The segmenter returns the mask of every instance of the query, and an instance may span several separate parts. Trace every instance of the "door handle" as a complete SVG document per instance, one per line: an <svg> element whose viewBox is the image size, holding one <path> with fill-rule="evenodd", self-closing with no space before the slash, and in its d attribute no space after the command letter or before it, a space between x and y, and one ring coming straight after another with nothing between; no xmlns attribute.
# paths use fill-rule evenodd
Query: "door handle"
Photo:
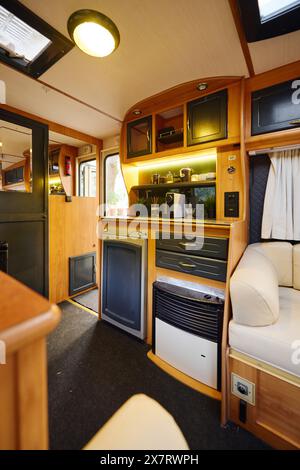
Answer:
<svg viewBox="0 0 300 470"><path fill-rule="evenodd" d="M300 126L300 119L296 119L291 121L288 123L291 125L297 126Z"/></svg>
<svg viewBox="0 0 300 470"><path fill-rule="evenodd" d="M183 247L183 248L194 247L195 245L195 243L189 242L179 242L179 245Z"/></svg>
<svg viewBox="0 0 300 470"><path fill-rule="evenodd" d="M183 267L189 268L193 269L191 268L196 268L196 265L195 264L191 264L183 262L179 262L179 264Z"/></svg>

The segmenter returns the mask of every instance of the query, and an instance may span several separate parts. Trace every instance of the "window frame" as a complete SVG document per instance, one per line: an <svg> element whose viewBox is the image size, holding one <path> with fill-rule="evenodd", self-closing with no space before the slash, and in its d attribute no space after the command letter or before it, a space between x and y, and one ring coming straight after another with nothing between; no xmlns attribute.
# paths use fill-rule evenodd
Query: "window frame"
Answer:
<svg viewBox="0 0 300 470"><path fill-rule="evenodd" d="M77 187L77 191L78 197L91 197L95 198L98 196L86 196L82 194L81 193L81 183L80 185L81 179L80 170L81 164L90 162L91 161L95 161L96 165L96 195L97 193L97 159L96 154L95 156L91 156L80 158L77 159L77 166L78 164L77 173L78 183Z"/></svg>
<svg viewBox="0 0 300 470"><path fill-rule="evenodd" d="M107 202L106 199L106 160L110 157L117 156L115 155L119 156L120 162L121 172L122 170L120 154L119 150L115 149L111 152L107 154L103 157L103 197L104 211L103 216L105 217L107 216L106 209ZM124 181L125 189L126 187L126 185L124 177L122 172L122 174ZM129 203L129 198L128 201Z"/></svg>
<svg viewBox="0 0 300 470"><path fill-rule="evenodd" d="M296 31L300 29L300 5L297 6L287 11L262 22L261 20L258 0L248 1L250 0L237 0L241 18L246 36L247 42L250 43L272 38L285 34Z"/></svg>
<svg viewBox="0 0 300 470"><path fill-rule="evenodd" d="M8 57L5 53L0 52L0 61L21 72L34 78L38 78L66 54L74 47L74 43L51 26L22 4L17 0L1 0L1 6L31 27L50 40L51 44L40 54L33 61L28 63L21 59Z"/></svg>

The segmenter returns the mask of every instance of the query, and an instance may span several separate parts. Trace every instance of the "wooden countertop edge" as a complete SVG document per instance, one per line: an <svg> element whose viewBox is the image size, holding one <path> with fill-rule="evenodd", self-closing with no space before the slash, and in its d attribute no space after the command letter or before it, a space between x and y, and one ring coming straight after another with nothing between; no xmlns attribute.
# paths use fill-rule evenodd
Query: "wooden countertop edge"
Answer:
<svg viewBox="0 0 300 470"><path fill-rule="evenodd" d="M133 222L137 223L157 224L161 225L165 224L176 225L190 225L194 226L196 225L203 226L209 228L214 228L227 229L229 230L233 224L241 221L239 220L230 221L228 222L224 221L220 221L215 223L207 221L202 221L198 219L192 219L190 222L189 220L173 219L152 218L150 217L146 218L142 217L99 217L99 221L115 223L122 223L126 222L128 223Z"/></svg>
<svg viewBox="0 0 300 470"><path fill-rule="evenodd" d="M4 342L6 347L6 354L11 354L37 339L47 335L57 326L61 318L60 308L53 304L48 311L47 311L4 330L0 334L0 340Z"/></svg>

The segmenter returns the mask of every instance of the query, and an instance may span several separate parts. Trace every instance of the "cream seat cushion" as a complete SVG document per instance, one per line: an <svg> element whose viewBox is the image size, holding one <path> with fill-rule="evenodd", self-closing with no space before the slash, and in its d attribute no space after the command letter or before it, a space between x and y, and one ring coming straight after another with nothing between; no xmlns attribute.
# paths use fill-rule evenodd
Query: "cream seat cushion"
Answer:
<svg viewBox="0 0 300 470"><path fill-rule="evenodd" d="M280 313L279 320L275 324L260 328L241 325L232 320L229 325L229 343L232 348L238 351L272 365L300 377L300 364L293 363L292 356L295 351L293 347L293 343L300 340L300 291L290 288L279 287L280 309Z"/></svg>
<svg viewBox="0 0 300 470"><path fill-rule="evenodd" d="M172 416L158 403L154 400L143 394L139 394L130 398L112 417L99 431L86 446L84 450L189 450L188 446L182 433Z"/></svg>
<svg viewBox="0 0 300 470"><path fill-rule="evenodd" d="M275 268L269 259L262 253L250 244L245 251L230 281L230 290L233 314L233 320L237 323L249 326L264 326L273 324L277 321L279 314L279 296L278 277Z"/></svg>
<svg viewBox="0 0 300 470"><path fill-rule="evenodd" d="M261 243L257 243L250 245L251 249L255 249L264 254L273 264L277 273L278 278L278 282L280 286L293 287L293 245L288 242L265 242Z"/></svg>
<svg viewBox="0 0 300 470"><path fill-rule="evenodd" d="M298 245L294 245L293 250L293 268L294 274L293 272L294 280L294 285L293 283L294 288L300 290L300 244L296 244Z"/></svg>

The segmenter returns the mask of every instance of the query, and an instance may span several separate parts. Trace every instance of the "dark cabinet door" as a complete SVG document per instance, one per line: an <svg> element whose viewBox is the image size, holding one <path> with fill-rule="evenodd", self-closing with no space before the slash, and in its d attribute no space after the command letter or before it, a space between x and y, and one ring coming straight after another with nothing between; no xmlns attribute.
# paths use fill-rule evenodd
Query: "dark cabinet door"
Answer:
<svg viewBox="0 0 300 470"><path fill-rule="evenodd" d="M14 143L19 160L23 159L23 151L27 149L27 140L30 134L31 163L29 185L31 190L10 190L9 186L3 187L4 181L7 183L7 179L3 180L0 185L0 241L8 242L8 273L44 296L48 296L48 153L48 127L42 124L4 110L0 110L1 138L3 147L8 149L7 154L2 155L1 162L4 168L12 163L8 161L12 156L11 148ZM17 183L24 178L23 168L19 168L9 175L9 183Z"/></svg>
<svg viewBox="0 0 300 470"><path fill-rule="evenodd" d="M188 103L188 119L187 142L188 146L227 138L227 106L228 94L227 90L222 90L222 91L206 96Z"/></svg>
<svg viewBox="0 0 300 470"><path fill-rule="evenodd" d="M149 117L142 118L127 124L127 158L131 158L146 155L152 153L152 116L147 116Z"/></svg>
<svg viewBox="0 0 300 470"><path fill-rule="evenodd" d="M105 240L103 244L103 261L102 300L103 298L102 310L105 315L111 319L129 328L139 331L141 327L141 265L142 247L128 242L109 240Z"/></svg>
<svg viewBox="0 0 300 470"><path fill-rule="evenodd" d="M298 101L298 94L296 94L297 90L292 87L294 81L289 81L277 85L253 92L252 95L252 135L257 135L282 130L291 129L300 126L300 105Z"/></svg>

